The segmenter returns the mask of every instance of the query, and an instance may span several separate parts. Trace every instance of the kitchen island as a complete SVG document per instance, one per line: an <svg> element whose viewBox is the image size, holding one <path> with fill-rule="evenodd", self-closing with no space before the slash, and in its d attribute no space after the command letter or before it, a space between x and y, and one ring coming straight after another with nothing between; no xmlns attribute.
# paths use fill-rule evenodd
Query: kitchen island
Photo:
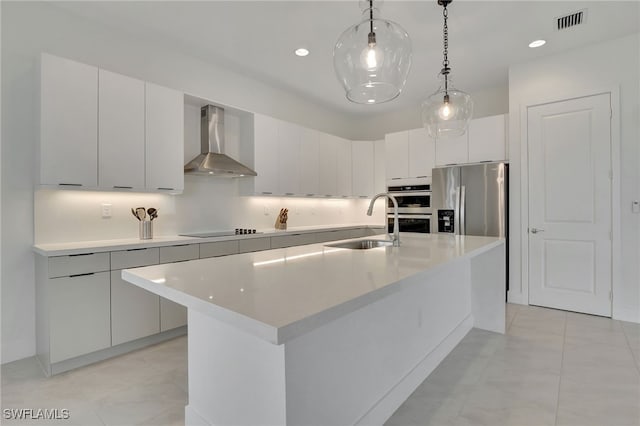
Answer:
<svg viewBox="0 0 640 426"><path fill-rule="evenodd" d="M353 250L317 244L126 270L122 272L123 279L188 308L189 403L185 415L187 425L382 424L473 327L504 333L505 324L505 241L490 237L403 234L401 247L386 246L364 250Z"/></svg>

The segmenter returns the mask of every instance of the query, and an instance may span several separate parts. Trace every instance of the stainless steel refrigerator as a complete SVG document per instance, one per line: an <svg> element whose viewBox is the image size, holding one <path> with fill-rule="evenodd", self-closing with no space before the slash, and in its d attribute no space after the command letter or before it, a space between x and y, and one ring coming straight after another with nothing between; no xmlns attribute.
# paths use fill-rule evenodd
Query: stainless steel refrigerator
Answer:
<svg viewBox="0 0 640 426"><path fill-rule="evenodd" d="M491 236L505 238L507 257L506 261L507 269L506 274L508 291L508 164L500 162L467 165L436 168L432 169L432 187L431 206L433 214L431 224L431 233L447 233L461 235Z"/></svg>

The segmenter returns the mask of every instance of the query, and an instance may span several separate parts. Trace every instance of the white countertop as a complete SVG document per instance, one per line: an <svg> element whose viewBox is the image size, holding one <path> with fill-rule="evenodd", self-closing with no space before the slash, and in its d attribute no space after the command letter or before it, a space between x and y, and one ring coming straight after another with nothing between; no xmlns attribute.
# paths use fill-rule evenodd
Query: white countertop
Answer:
<svg viewBox="0 0 640 426"><path fill-rule="evenodd" d="M432 273L450 263L482 253L505 242L501 239L490 237L440 235L436 234L403 234L400 247L383 247L366 250L341 249L315 244L178 263L158 265L121 271L124 279L161 296L206 314L277 344L297 336L401 289L403 279L419 273ZM362 239L385 239L384 235Z"/></svg>
<svg viewBox="0 0 640 426"><path fill-rule="evenodd" d="M88 253L89 252L101 252L156 247L175 245L214 242L241 239L247 239L285 235L362 228L380 229L384 226L354 224L347 225L325 225L313 226L291 227L286 230L264 229L258 234L233 235L227 236L203 238L179 236L161 236L148 240L141 240L137 238L58 243L36 244L33 247L34 252L44 256L57 256Z"/></svg>

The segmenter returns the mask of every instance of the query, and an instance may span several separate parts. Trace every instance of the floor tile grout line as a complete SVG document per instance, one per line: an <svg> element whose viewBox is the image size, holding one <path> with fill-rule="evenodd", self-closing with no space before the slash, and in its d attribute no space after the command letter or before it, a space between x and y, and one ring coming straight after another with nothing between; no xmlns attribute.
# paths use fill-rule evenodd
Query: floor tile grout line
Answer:
<svg viewBox="0 0 640 426"><path fill-rule="evenodd" d="M640 360L636 355L635 351L634 351L630 341L626 330L623 324L621 324L621 327L628 347L634 360L635 367L639 374L640 374Z"/></svg>
<svg viewBox="0 0 640 426"><path fill-rule="evenodd" d="M560 373L558 383L558 391L556 405L555 416L554 421L554 425L557 426L558 422L558 418L560 399L563 373L564 365L564 361L566 342L566 334L568 318L567 314L565 312L564 319L564 328L562 344L562 352L560 369Z"/></svg>

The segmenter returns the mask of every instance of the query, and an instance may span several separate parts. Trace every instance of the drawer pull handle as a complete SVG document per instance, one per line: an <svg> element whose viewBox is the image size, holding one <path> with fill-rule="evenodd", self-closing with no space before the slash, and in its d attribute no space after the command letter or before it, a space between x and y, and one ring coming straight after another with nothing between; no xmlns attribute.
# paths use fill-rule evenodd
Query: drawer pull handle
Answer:
<svg viewBox="0 0 640 426"><path fill-rule="evenodd" d="M262 194L271 195L273 194L273 192L265 191L263 191Z"/></svg>
<svg viewBox="0 0 640 426"><path fill-rule="evenodd" d="M168 246L169 247L184 247L192 245L190 244L182 244L178 245Z"/></svg>
<svg viewBox="0 0 640 426"><path fill-rule="evenodd" d="M166 190L170 191L174 190L174 188L166 187L159 187L156 189L161 190Z"/></svg>
<svg viewBox="0 0 640 426"><path fill-rule="evenodd" d="M120 186L114 185L113 188L118 189L133 189L133 187L131 186Z"/></svg>
<svg viewBox="0 0 640 426"><path fill-rule="evenodd" d="M60 183L57 185L62 186L70 186L79 187L83 186L82 184L72 183Z"/></svg>
<svg viewBox="0 0 640 426"><path fill-rule="evenodd" d="M70 275L69 278L73 278L77 277L86 276L94 275L95 273L91 272L93 273L86 273Z"/></svg>
<svg viewBox="0 0 640 426"><path fill-rule="evenodd" d="M147 250L147 248L136 248L132 249L128 249L125 251L140 251Z"/></svg>
<svg viewBox="0 0 640 426"><path fill-rule="evenodd" d="M94 253L81 253L79 254L70 254L67 256L71 257L88 256L96 254Z"/></svg>

